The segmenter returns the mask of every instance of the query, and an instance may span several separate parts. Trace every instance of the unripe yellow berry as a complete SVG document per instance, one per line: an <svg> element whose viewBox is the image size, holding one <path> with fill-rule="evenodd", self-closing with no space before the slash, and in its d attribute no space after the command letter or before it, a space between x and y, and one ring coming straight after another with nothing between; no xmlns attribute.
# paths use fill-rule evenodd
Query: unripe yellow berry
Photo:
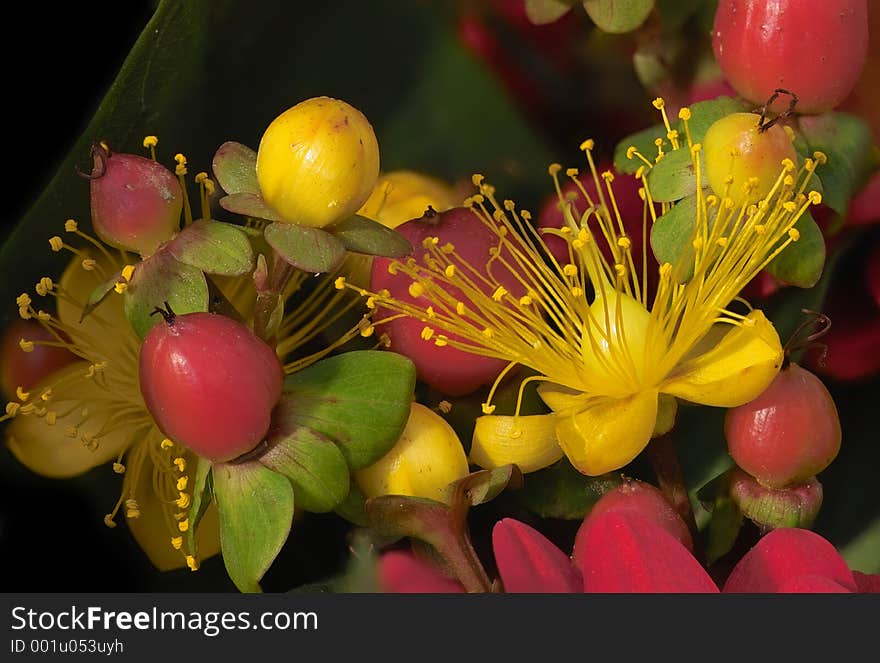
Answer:
<svg viewBox="0 0 880 663"><path fill-rule="evenodd" d="M316 97L302 102L284 112L271 123L263 135L257 154L257 177L263 199L288 222L313 227L325 227L353 215L369 197L379 173L379 148L374 132L367 118L357 109L342 101L325 97Z"/></svg>
<svg viewBox="0 0 880 663"><path fill-rule="evenodd" d="M443 212L460 203L451 187L441 180L411 171L399 170L383 174L378 180L369 198L357 213L361 215L383 224L387 227L394 228L409 220L422 217L430 205L436 212Z"/></svg>
<svg viewBox="0 0 880 663"><path fill-rule="evenodd" d="M467 461L461 442L453 429L442 417L421 404L413 403L407 425L395 446L375 464L354 473L355 481L368 498L389 494L412 496L446 501L446 488L450 483L467 475L469 470Z"/></svg>

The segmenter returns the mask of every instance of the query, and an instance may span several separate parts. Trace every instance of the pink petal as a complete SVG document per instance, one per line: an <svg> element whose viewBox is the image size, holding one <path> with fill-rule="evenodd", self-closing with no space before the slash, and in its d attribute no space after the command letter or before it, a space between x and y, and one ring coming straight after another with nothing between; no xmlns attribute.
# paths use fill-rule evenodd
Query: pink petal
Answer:
<svg viewBox="0 0 880 663"><path fill-rule="evenodd" d="M738 592L759 593L787 591L785 585L803 576L820 576L836 583L851 591L856 591L856 583L846 563L831 543L812 531L795 528L783 528L771 531L742 558L733 570L723 588L723 592Z"/></svg>
<svg viewBox="0 0 880 663"><path fill-rule="evenodd" d="M382 590L389 593L463 593L464 589L457 581L446 576L429 563L416 557L411 553L403 551L391 551L382 555L379 560L379 577Z"/></svg>
<svg viewBox="0 0 880 663"><path fill-rule="evenodd" d="M880 574L865 574L858 571L853 571L852 574L856 583L858 593L880 593Z"/></svg>
<svg viewBox="0 0 880 663"><path fill-rule="evenodd" d="M778 593L852 593L851 590L845 587L839 583L826 577L815 575L803 575L785 581L779 586Z"/></svg>
<svg viewBox="0 0 880 663"><path fill-rule="evenodd" d="M493 530L493 547L496 561L506 593L580 593L583 583L580 574L567 555L535 529L516 520L507 518L497 522Z"/></svg>
<svg viewBox="0 0 880 663"><path fill-rule="evenodd" d="M717 593L718 589L704 569L684 546L665 529L649 519L631 512L608 511L590 520L584 533L583 543L580 549L585 592L602 593Z"/></svg>

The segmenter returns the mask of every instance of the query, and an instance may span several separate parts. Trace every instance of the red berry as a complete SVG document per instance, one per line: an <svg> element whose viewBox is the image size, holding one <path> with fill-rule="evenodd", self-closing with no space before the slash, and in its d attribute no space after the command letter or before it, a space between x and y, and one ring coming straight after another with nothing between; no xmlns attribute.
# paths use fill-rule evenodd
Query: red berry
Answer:
<svg viewBox="0 0 880 663"><path fill-rule="evenodd" d="M692 537L685 523L659 490L650 484L635 480L627 480L621 485L602 496L592 508L577 532L572 556L578 567L583 563L583 556L587 543L586 536L591 524L604 514L611 512L637 515L647 519L665 530L689 550L693 549Z"/></svg>
<svg viewBox="0 0 880 663"><path fill-rule="evenodd" d="M825 469L837 455L841 442L841 429L836 407L830 394L822 382L810 372L793 363L780 372L767 389L756 399L742 406L728 410L725 422L725 431L729 452L738 465L765 485L774 488L786 487L804 481Z"/></svg>
<svg viewBox="0 0 880 663"><path fill-rule="evenodd" d="M819 113L836 107L855 86L866 59L868 43L867 0L721 0L718 5L713 30L713 45L715 56L725 77L742 96L757 104L764 103L776 88L785 88L799 96L798 110L810 113Z"/></svg>
<svg viewBox="0 0 880 663"><path fill-rule="evenodd" d="M149 256L178 230L183 201L181 187L174 174L156 161L131 154L111 154L99 145L93 150L95 163L90 179L92 224L95 231L104 242L114 247L137 252L144 256Z"/></svg>
<svg viewBox="0 0 880 663"><path fill-rule="evenodd" d="M241 323L223 316L209 313L194 313L179 315L163 312L167 322L153 326L143 343L140 354L140 387L147 407L164 434L202 456L214 461L227 461L253 449L264 437L269 427L271 412L280 397L282 388L282 369L274 350Z"/></svg>
<svg viewBox="0 0 880 663"><path fill-rule="evenodd" d="M78 358L65 348L35 344L32 351L26 353L19 345L20 340L53 342L58 341L51 333L35 320L16 320L7 327L0 348L0 386L4 395L10 399L15 398L18 386L26 391L37 385L54 372Z"/></svg>
<svg viewBox="0 0 880 663"><path fill-rule="evenodd" d="M420 380L447 395L456 396L467 394L493 381L508 363L504 360L477 356L449 346L440 347L421 338L426 321L408 317L400 317L385 324L384 328L390 337L392 350L408 357L415 365ZM419 262L422 258L422 243L428 237L438 237L441 245L452 243L459 259L451 258L461 271L470 274L470 267L462 266L466 263L484 274L490 247L497 246L498 238L470 209L454 208L439 214L431 210L422 217L406 222L395 229L415 246L413 256ZM409 291L412 280L404 274L389 274L389 259L374 258L371 273L371 289L375 291L387 289L395 299L407 302L419 302L423 297L414 298ZM523 288L508 270L495 265L491 273L510 293L520 293ZM460 291L448 285L446 290L467 307L475 308L471 301ZM486 284L486 294L491 294L491 288ZM380 311L375 318L379 321L383 316ZM449 338L454 340L456 336L449 334Z"/></svg>

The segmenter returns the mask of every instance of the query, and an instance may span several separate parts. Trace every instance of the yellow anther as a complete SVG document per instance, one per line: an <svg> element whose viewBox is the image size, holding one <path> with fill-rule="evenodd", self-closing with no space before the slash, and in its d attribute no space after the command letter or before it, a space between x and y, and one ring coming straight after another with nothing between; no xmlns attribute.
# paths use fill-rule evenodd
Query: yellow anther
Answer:
<svg viewBox="0 0 880 663"><path fill-rule="evenodd" d="M453 406L452 403L446 400L441 400L438 404L438 408L443 414L447 414L451 411Z"/></svg>
<svg viewBox="0 0 880 663"><path fill-rule="evenodd" d="M820 204L822 201L822 195L817 191L813 190L809 192L808 197L811 204L816 205Z"/></svg>
<svg viewBox="0 0 880 663"><path fill-rule="evenodd" d="M532 216L530 212L529 211L524 209L520 211L520 215L523 220L527 221L531 220Z"/></svg>
<svg viewBox="0 0 880 663"><path fill-rule="evenodd" d="M19 346L22 351L28 353L34 351L35 344L31 341L21 338L19 341Z"/></svg>
<svg viewBox="0 0 880 663"><path fill-rule="evenodd" d="M617 243L620 248L627 250L631 248L631 240L626 236L622 236L618 238Z"/></svg>
<svg viewBox="0 0 880 663"><path fill-rule="evenodd" d="M173 459L173 464L177 467L179 472L184 472L186 467L186 460L182 457L177 457Z"/></svg>
<svg viewBox="0 0 880 663"><path fill-rule="evenodd" d="M562 169L562 166L558 163L553 163L548 167L548 171L551 176L557 175Z"/></svg>
<svg viewBox="0 0 880 663"><path fill-rule="evenodd" d="M492 295L492 299L497 302L500 302L509 292L502 286L498 286L495 290Z"/></svg>
<svg viewBox="0 0 880 663"><path fill-rule="evenodd" d="M366 307L371 310L375 309L376 307L376 298L373 296L371 296L366 299Z"/></svg>
<svg viewBox="0 0 880 663"><path fill-rule="evenodd" d="M585 140L580 144L579 149L582 151L586 152L590 151L594 149L595 144L594 140L591 138Z"/></svg>
<svg viewBox="0 0 880 663"><path fill-rule="evenodd" d="M581 288L577 286L570 288L570 292L572 296L576 297L580 297L584 295L584 290Z"/></svg>
<svg viewBox="0 0 880 663"><path fill-rule="evenodd" d="M115 528L116 524L113 518L112 514L106 514L103 519L104 524L109 528Z"/></svg>
<svg viewBox="0 0 880 663"><path fill-rule="evenodd" d="M421 283L413 281L415 282L411 283L408 289L409 294L413 297L419 297L424 294L425 290L424 286Z"/></svg>
<svg viewBox="0 0 880 663"><path fill-rule="evenodd" d="M626 157L631 160L635 157L637 150L636 146L632 145L634 146L629 146L626 152Z"/></svg>
<svg viewBox="0 0 880 663"><path fill-rule="evenodd" d="M789 158L784 158L781 163L785 172L791 172L795 169L795 165L793 161Z"/></svg>
<svg viewBox="0 0 880 663"><path fill-rule="evenodd" d="M179 492L185 490L188 484L188 476L182 476L177 479L176 488Z"/></svg>
<svg viewBox="0 0 880 663"><path fill-rule="evenodd" d="M129 519L134 519L140 517L140 512L138 502L134 498L130 498L125 501L126 511L125 517Z"/></svg>
<svg viewBox="0 0 880 663"><path fill-rule="evenodd" d="M16 389L16 396L20 401L24 402L28 400L30 396L30 392L26 391L19 385Z"/></svg>
<svg viewBox="0 0 880 663"><path fill-rule="evenodd" d="M793 186L795 181L793 177L791 175L787 175L783 178L783 182L784 186L788 187L792 187Z"/></svg>
<svg viewBox="0 0 880 663"><path fill-rule="evenodd" d="M783 205L784 210L790 213L794 213L797 209L797 205L792 201L786 201Z"/></svg>
<svg viewBox="0 0 880 663"><path fill-rule="evenodd" d="M189 507L191 502L190 495L185 492L179 491L179 496L175 503L179 509L185 509Z"/></svg>
<svg viewBox="0 0 880 663"><path fill-rule="evenodd" d="M757 188L760 182L758 178L754 176L747 178L745 186L748 190L753 190Z"/></svg>
<svg viewBox="0 0 880 663"><path fill-rule="evenodd" d="M185 165L181 164L178 164L175 168L175 174L178 176L183 176L187 174L188 170Z"/></svg>
<svg viewBox="0 0 880 663"><path fill-rule="evenodd" d="M726 237L720 237L716 240L716 244L722 248L727 246L728 244L728 238Z"/></svg>
<svg viewBox="0 0 880 663"><path fill-rule="evenodd" d="M566 176L573 178L578 176L579 172L580 171L576 168L570 168L566 169Z"/></svg>
<svg viewBox="0 0 880 663"><path fill-rule="evenodd" d="M439 242L439 238L435 236L430 236L422 239L422 247L428 249L438 246Z"/></svg>
<svg viewBox="0 0 880 663"><path fill-rule="evenodd" d="M25 307L20 307L19 310L19 317L25 320L31 319L32 316L29 309Z"/></svg>
<svg viewBox="0 0 880 663"><path fill-rule="evenodd" d="M503 201L503 205L506 211L513 211L515 208L515 202L509 199L507 199Z"/></svg>
<svg viewBox="0 0 880 663"><path fill-rule="evenodd" d="M446 277L451 278L455 275L456 269L455 265L450 264L444 269L444 273Z"/></svg>
<svg viewBox="0 0 880 663"><path fill-rule="evenodd" d="M615 271L618 276L622 277L626 275L626 269L624 265L620 263L616 263L614 266Z"/></svg>
<svg viewBox="0 0 880 663"><path fill-rule="evenodd" d="M445 254L450 254L454 252L455 248L454 244L447 242L441 248L440 246L440 251Z"/></svg>
<svg viewBox="0 0 880 663"><path fill-rule="evenodd" d="M793 228L789 229L788 234L790 238L793 242L797 242L800 238L800 233L796 228Z"/></svg>
<svg viewBox="0 0 880 663"><path fill-rule="evenodd" d="M36 406L32 403L28 403L20 407L20 412L25 415L28 415L35 412Z"/></svg>
<svg viewBox="0 0 880 663"><path fill-rule="evenodd" d="M373 335L375 330L374 326L368 324L360 325L360 335L365 338L369 338Z"/></svg>
<svg viewBox="0 0 880 663"><path fill-rule="evenodd" d="M179 522L178 523L178 530L181 532L186 532L189 528L189 521L188 519L184 519Z"/></svg>
<svg viewBox="0 0 880 663"><path fill-rule="evenodd" d="M722 202L722 207L727 210L733 209L736 205L732 198L728 197L725 197Z"/></svg>
<svg viewBox="0 0 880 663"><path fill-rule="evenodd" d="M36 315L37 319L44 322L49 322L53 317L48 313L42 310L38 310Z"/></svg>
<svg viewBox="0 0 880 663"><path fill-rule="evenodd" d="M434 335L434 329L430 327L426 326L421 330L421 335L422 340L429 341Z"/></svg>
<svg viewBox="0 0 880 663"><path fill-rule="evenodd" d="M652 105L658 110L662 110L665 106L665 100L661 97L657 97L652 101Z"/></svg>
<svg viewBox="0 0 880 663"><path fill-rule="evenodd" d="M30 297L27 293L23 293L16 298L16 302L17 306L22 307L28 307L32 302Z"/></svg>
<svg viewBox="0 0 880 663"><path fill-rule="evenodd" d="M667 132L667 137L670 141L677 140L679 135L677 130L674 130L674 129Z"/></svg>
<svg viewBox="0 0 880 663"><path fill-rule="evenodd" d="M116 282L114 286L114 291L118 294L123 294L127 289L127 284L123 282Z"/></svg>
<svg viewBox="0 0 880 663"><path fill-rule="evenodd" d="M704 241L703 237L699 236L692 241L692 245L695 250L701 250L704 245Z"/></svg>
<svg viewBox="0 0 880 663"><path fill-rule="evenodd" d="M57 412L49 410L46 414L45 420L47 425L54 426L57 422Z"/></svg>
<svg viewBox="0 0 880 663"><path fill-rule="evenodd" d="M491 405L488 403L482 403L481 406L482 413L485 415L490 415L496 410L495 405Z"/></svg>
<svg viewBox="0 0 880 663"><path fill-rule="evenodd" d="M114 473L120 474L124 474L126 469L124 465L118 462L114 462L112 465L112 469Z"/></svg>
<svg viewBox="0 0 880 663"><path fill-rule="evenodd" d="M173 548L177 550L181 549L183 542L183 538L179 536L175 537L171 537L171 544Z"/></svg>
<svg viewBox="0 0 880 663"><path fill-rule="evenodd" d="M527 295L523 295L519 300L519 304L522 306L530 306L533 302L532 298Z"/></svg>
<svg viewBox="0 0 880 663"><path fill-rule="evenodd" d="M189 569L193 572L199 570L199 565L198 561L195 557L191 555L186 555L186 563Z"/></svg>
<svg viewBox="0 0 880 663"><path fill-rule="evenodd" d="M787 135L790 141L793 142L796 140L796 134L794 130L789 126L787 125L783 125L783 129Z"/></svg>
<svg viewBox="0 0 880 663"><path fill-rule="evenodd" d="M448 338L443 335L438 335L435 339L434 343L436 347L444 347L448 345Z"/></svg>
<svg viewBox="0 0 880 663"><path fill-rule="evenodd" d="M679 110L678 115L679 119L686 121L691 120L691 112L689 107L683 107Z"/></svg>
<svg viewBox="0 0 880 663"><path fill-rule="evenodd" d="M5 414L11 418L15 416L19 411L21 407L19 403L11 402L7 402L5 409Z"/></svg>
<svg viewBox="0 0 880 663"><path fill-rule="evenodd" d="M466 310L466 306L461 302L456 302L455 309L457 314L461 316L465 314Z"/></svg>
<svg viewBox="0 0 880 663"><path fill-rule="evenodd" d="M36 286L36 290L42 297L49 293L53 292L55 285L53 280L49 277L43 277Z"/></svg>
<svg viewBox="0 0 880 663"><path fill-rule="evenodd" d="M690 148L691 154L696 154L700 152L702 148L702 146L700 143L696 143Z"/></svg>
<svg viewBox="0 0 880 663"><path fill-rule="evenodd" d="M345 289L346 285L346 277L340 276L335 279L334 284L335 289L340 290Z"/></svg>
<svg viewBox="0 0 880 663"><path fill-rule="evenodd" d="M93 271L97 264L95 260L90 258L82 259L81 265L84 270L89 271Z"/></svg>
<svg viewBox="0 0 880 663"><path fill-rule="evenodd" d="M78 431L77 427L72 425L67 425L65 429L64 433L66 437L71 438L76 438L78 435Z"/></svg>
<svg viewBox="0 0 880 663"><path fill-rule="evenodd" d="M48 402L51 398L52 394L52 390L50 386L49 388L44 389L40 396L40 399L45 402Z"/></svg>
<svg viewBox="0 0 880 663"><path fill-rule="evenodd" d="M175 162L179 165L185 165L187 164L187 160L185 156L181 153L177 153L174 157Z"/></svg>
<svg viewBox="0 0 880 663"><path fill-rule="evenodd" d="M58 236L52 236L49 240L50 247L53 252L57 252L61 251L63 247L63 243L62 239Z"/></svg>
<svg viewBox="0 0 880 663"><path fill-rule="evenodd" d="M488 339L490 339L494 337L494 331L489 327L487 327L482 330L482 335Z"/></svg>
<svg viewBox="0 0 880 663"><path fill-rule="evenodd" d="M208 174L206 172L202 171L198 173L197 173L194 179L195 183L199 184L203 184L208 178Z"/></svg>
<svg viewBox="0 0 880 663"><path fill-rule="evenodd" d="M601 175L602 179L606 182L610 183L614 181L614 176L612 172L608 170L607 170L601 173Z"/></svg>
<svg viewBox="0 0 880 663"><path fill-rule="evenodd" d="M64 227L66 232L77 232L78 228L77 222L73 219L66 219Z"/></svg>
<svg viewBox="0 0 880 663"><path fill-rule="evenodd" d="M578 274L578 268L574 264L568 263L563 268L563 272L565 276L573 277Z"/></svg>
<svg viewBox="0 0 880 663"><path fill-rule="evenodd" d="M755 225L754 229L756 234L760 236L764 235L766 231L766 227L762 224L757 224L759 225Z"/></svg>
<svg viewBox="0 0 880 663"><path fill-rule="evenodd" d="M209 179L206 179L203 184L207 195L213 195L215 191L215 186L213 180Z"/></svg>
<svg viewBox="0 0 880 663"><path fill-rule="evenodd" d="M160 448L164 450L171 449L174 445L174 444L170 439L166 438L165 438L161 441L160 446Z"/></svg>
<svg viewBox="0 0 880 663"><path fill-rule="evenodd" d="M143 140L143 148L153 148L157 146L158 142L158 138L153 135L147 135Z"/></svg>
<svg viewBox="0 0 880 663"><path fill-rule="evenodd" d="M485 179L483 175L477 173L472 175L471 179L474 186L479 188L483 183Z"/></svg>
<svg viewBox="0 0 880 663"><path fill-rule="evenodd" d="M126 281L131 281L132 276L135 270L135 265L129 265L124 266L121 271L122 278Z"/></svg>
<svg viewBox="0 0 880 663"><path fill-rule="evenodd" d="M827 163L827 156L824 152L818 151L813 152L813 159L821 165Z"/></svg>
<svg viewBox="0 0 880 663"><path fill-rule="evenodd" d="M564 235L570 234L572 232L571 228L567 226L563 226L560 230L560 233Z"/></svg>

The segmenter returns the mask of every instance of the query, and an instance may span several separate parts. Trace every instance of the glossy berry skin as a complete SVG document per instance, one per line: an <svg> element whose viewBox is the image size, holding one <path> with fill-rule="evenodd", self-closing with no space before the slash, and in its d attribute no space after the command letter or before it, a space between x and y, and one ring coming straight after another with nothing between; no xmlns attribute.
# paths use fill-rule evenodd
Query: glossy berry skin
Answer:
<svg viewBox="0 0 880 663"><path fill-rule="evenodd" d="M271 412L281 395L283 374L280 363L273 349L256 336L243 324L224 316L208 313L190 313L169 318L151 329L143 343L140 354L140 388L146 404L156 423L165 435L211 461L229 461L251 450L263 439L269 427Z"/></svg>
<svg viewBox="0 0 880 663"><path fill-rule="evenodd" d="M155 252L159 245L172 237L178 230L183 201L180 183L174 174L156 161L132 154L109 154L100 147L94 150L95 163L90 179L92 224L94 230L105 243L114 247L136 252L145 257Z"/></svg>
<svg viewBox="0 0 880 663"><path fill-rule="evenodd" d="M780 372L767 389L756 399L742 406L728 410L725 421L725 432L729 452L739 467L753 476L762 484L772 488L781 488L799 483L823 471L837 455L841 442L841 429L836 406L825 385L812 373L793 363Z"/></svg>
<svg viewBox="0 0 880 663"><path fill-rule="evenodd" d="M8 399L15 399L18 386L26 391L41 383L54 372L79 358L64 348L36 344L31 352L24 352L19 345L20 338L31 341L56 341L52 334L35 320L16 320L9 325L5 331L0 349L0 385L3 395Z"/></svg>
<svg viewBox="0 0 880 663"><path fill-rule="evenodd" d="M592 508L577 532L572 556L578 566L583 562L583 554L586 543L586 534L590 525L602 515L611 512L630 514L645 518L664 529L689 550L693 550L693 541L687 526L672 506L658 489L647 483L636 480L626 480L623 484L603 495Z"/></svg>
<svg viewBox="0 0 880 663"><path fill-rule="evenodd" d="M419 379L446 395L455 396L465 395L493 381L508 363L503 360L474 355L449 346L439 347L432 342L423 340L421 334L426 322L414 318L401 317L383 325L391 340L391 350L407 356L415 365ZM423 216L400 225L395 229L412 243L415 259L420 261L423 253L422 242L429 237L439 237L441 245L451 241L462 260L477 269L485 269L489 248L497 244L497 236L486 228L480 220L470 209L454 208L439 214L430 212ZM402 274L393 275L388 272L389 259L374 258L371 272L371 289L376 292L385 288L398 300L414 302L420 300L409 294L410 278ZM523 290L511 273L503 269L493 268L493 274L512 294ZM449 291L467 306L474 306L461 292L450 287ZM380 320L383 316L381 310L374 318Z"/></svg>
<svg viewBox="0 0 880 663"><path fill-rule="evenodd" d="M781 125L775 124L764 130L759 129L760 116L752 113L734 113L718 120L709 127L703 143L707 179L716 196L722 197L726 194L738 205L755 203L769 193L783 169L782 162L786 158L796 163L796 153L790 138ZM748 191L744 189L752 177L756 179L756 186ZM731 175L733 180L728 186L727 179Z"/></svg>
<svg viewBox="0 0 880 663"><path fill-rule="evenodd" d="M743 97L757 104L763 104L777 87L787 89L799 96L797 111L804 113L819 113L832 109L845 99L858 80L867 56L868 38L867 0L721 0L718 5L712 35L714 53L725 77Z"/></svg>

